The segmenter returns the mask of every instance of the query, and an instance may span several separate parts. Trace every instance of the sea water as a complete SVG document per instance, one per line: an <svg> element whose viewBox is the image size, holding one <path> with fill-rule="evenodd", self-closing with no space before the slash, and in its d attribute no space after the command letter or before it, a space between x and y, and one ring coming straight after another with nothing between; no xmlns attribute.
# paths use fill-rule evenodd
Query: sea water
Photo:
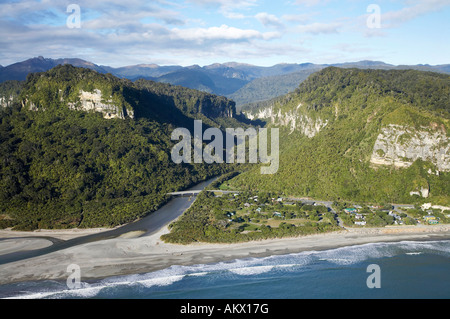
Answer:
<svg viewBox="0 0 450 319"><path fill-rule="evenodd" d="M369 244L319 251L311 251L279 256L243 259L206 265L182 266L175 266L159 271L148 273L109 278L89 283L83 282L81 289L69 290L65 282L50 281L28 282L0 286L0 298L59 299L93 298L108 299L375 299L379 298L412 299L446 299L450 297L450 240L438 241L383 243ZM368 271L370 265L379 265L380 288L369 288L367 282L372 273Z"/></svg>

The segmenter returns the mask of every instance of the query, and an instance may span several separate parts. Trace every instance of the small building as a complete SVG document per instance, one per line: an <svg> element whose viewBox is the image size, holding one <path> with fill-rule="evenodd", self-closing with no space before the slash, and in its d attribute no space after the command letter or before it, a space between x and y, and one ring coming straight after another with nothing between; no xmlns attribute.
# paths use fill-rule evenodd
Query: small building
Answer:
<svg viewBox="0 0 450 319"><path fill-rule="evenodd" d="M435 216L431 215L426 215L428 216L424 216L424 220L430 224L431 225L435 224L439 224L439 222L437 218Z"/></svg>
<svg viewBox="0 0 450 319"><path fill-rule="evenodd" d="M277 217L282 217L282 214L278 212L274 212L274 214L273 215Z"/></svg>
<svg viewBox="0 0 450 319"><path fill-rule="evenodd" d="M347 208L343 210L348 214L356 214L358 212L357 209L353 208Z"/></svg>
<svg viewBox="0 0 450 319"><path fill-rule="evenodd" d="M245 203L244 205L245 207L249 207L252 206L248 203Z"/></svg>
<svg viewBox="0 0 450 319"><path fill-rule="evenodd" d="M354 225L365 226L366 225L366 221L358 221L354 223L356 224Z"/></svg>
<svg viewBox="0 0 450 319"><path fill-rule="evenodd" d="M391 212L390 210L389 215L393 217L397 220L401 220L401 216L398 215L392 211Z"/></svg>

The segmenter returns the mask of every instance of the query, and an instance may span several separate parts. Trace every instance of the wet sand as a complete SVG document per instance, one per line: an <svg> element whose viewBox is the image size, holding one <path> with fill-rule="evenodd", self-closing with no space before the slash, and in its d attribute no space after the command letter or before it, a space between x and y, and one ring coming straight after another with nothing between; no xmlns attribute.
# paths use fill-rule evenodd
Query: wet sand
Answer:
<svg viewBox="0 0 450 319"><path fill-rule="evenodd" d="M41 237L49 237L62 240L68 240L76 238L104 232L112 230L112 228L94 228L92 229L78 229L56 230L47 230L25 231L13 231L9 229L5 230L0 230L0 239L11 238Z"/></svg>
<svg viewBox="0 0 450 319"><path fill-rule="evenodd" d="M141 234L133 232L118 238L85 244L26 260L0 265L0 284L23 281L36 280L66 280L69 275L66 268L72 264L80 265L82 281L86 281L114 276L145 273L167 268L173 265L185 265L208 264L252 257L264 257L274 255L281 255L305 251L320 250L349 246L381 242L444 240L450 239L450 225L436 225L434 226L405 226L381 228L357 228L331 233L313 235L295 238L276 239L235 244L208 244L174 245L165 243L160 240L160 236L168 232L167 226L152 236L135 238ZM32 248L32 239L22 239L26 242L14 242L17 248ZM36 240L35 245L44 245L43 240Z"/></svg>

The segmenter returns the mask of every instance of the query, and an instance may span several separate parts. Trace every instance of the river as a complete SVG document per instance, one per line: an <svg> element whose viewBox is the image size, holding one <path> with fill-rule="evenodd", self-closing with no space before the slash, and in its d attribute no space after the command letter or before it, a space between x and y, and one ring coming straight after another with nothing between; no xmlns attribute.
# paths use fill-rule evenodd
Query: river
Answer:
<svg viewBox="0 0 450 319"><path fill-rule="evenodd" d="M189 208L192 203L193 199L189 197L177 197L172 199L160 209L137 221L112 230L76 238L65 241L49 237L26 237L26 239L36 238L49 240L54 244L45 248L28 251L22 251L6 254L0 256L0 265L43 255L64 249L92 242L116 238L126 233L138 231L143 232L142 236L149 236L155 233L178 218ZM213 182L217 178L214 178L198 184L187 190L203 190ZM19 238L8 238L0 240L21 239Z"/></svg>

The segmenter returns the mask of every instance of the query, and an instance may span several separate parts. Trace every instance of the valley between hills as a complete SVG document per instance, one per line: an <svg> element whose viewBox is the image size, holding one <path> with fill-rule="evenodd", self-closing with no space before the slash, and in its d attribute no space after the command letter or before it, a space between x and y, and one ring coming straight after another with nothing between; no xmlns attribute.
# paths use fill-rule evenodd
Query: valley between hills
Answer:
<svg viewBox="0 0 450 319"><path fill-rule="evenodd" d="M168 193L185 189L206 180L222 176L215 185L216 190L233 190L242 196L202 193L185 213L169 227L171 232L162 238L173 243L218 242L237 242L339 231L344 227L380 227L392 225L443 224L448 222L450 196L449 116L450 78L449 74L408 69L391 69L328 66L315 69L297 84L296 88L284 95L245 107L240 115L235 101L212 93L142 78L132 80L65 63L42 72L28 74L25 80L13 80L0 83L1 119L0 227L13 230L114 228L144 218L169 202ZM170 134L176 128L183 127L192 130L194 120L202 120L206 128L280 128L280 169L275 175L260 175L260 164L175 164L169 158L174 143ZM326 206L291 201L295 198L305 198L313 202L329 202ZM395 204L405 204L404 210L397 211ZM228 68L244 66L228 64Z"/></svg>

